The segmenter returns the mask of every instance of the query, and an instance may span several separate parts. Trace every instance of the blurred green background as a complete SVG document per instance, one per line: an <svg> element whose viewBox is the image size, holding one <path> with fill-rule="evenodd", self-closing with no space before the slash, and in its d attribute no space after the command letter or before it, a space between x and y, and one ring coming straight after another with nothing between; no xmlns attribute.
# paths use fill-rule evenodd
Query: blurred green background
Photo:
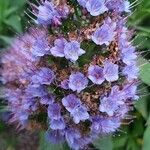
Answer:
<svg viewBox="0 0 150 150"><path fill-rule="evenodd" d="M133 116L135 116L134 122L128 125L123 125L120 131L114 135L109 136L99 140L94 143L95 147L99 150L150 150L150 94L149 96L150 90L150 61L149 63L150 55L150 0L143 0L141 1L137 1L138 5L133 8L133 13L129 19L128 25L136 31L134 43L137 45L138 52L140 53L138 61L140 66L140 78L143 83L139 87L138 91L141 96L140 100L135 104L135 109L132 113ZM13 37L25 31L28 25L27 20L29 20L24 12L27 6L25 0L0 0L0 54L10 44ZM4 103L1 99L0 104L0 150L38 150L36 149L45 150L60 150L63 148L57 147L50 147L44 142L42 134L34 133L28 133L27 131L23 131L18 133L15 127L6 125L5 120L7 120L8 115L3 108Z"/></svg>

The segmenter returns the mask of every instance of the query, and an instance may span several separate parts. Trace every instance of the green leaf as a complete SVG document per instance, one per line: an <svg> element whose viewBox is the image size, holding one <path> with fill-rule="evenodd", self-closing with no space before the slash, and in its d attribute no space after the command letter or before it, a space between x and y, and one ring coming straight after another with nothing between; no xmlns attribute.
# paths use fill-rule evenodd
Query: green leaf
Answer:
<svg viewBox="0 0 150 150"><path fill-rule="evenodd" d="M136 105L134 105L136 109L140 112L145 119L147 119L148 115L147 108L146 110L147 106L147 97L144 97L140 99L134 104Z"/></svg>
<svg viewBox="0 0 150 150"><path fill-rule="evenodd" d="M127 140L127 136L118 136L120 137L115 137L113 141L114 141L113 144L113 148L117 148L115 149L123 147L125 144Z"/></svg>
<svg viewBox="0 0 150 150"><path fill-rule="evenodd" d="M10 17L6 20L5 21L6 24L10 26L14 29L16 30L14 31L20 32L18 33L22 32L21 19L19 16L15 15L14 15Z"/></svg>
<svg viewBox="0 0 150 150"><path fill-rule="evenodd" d="M6 44L10 45L12 41L13 38L5 36L0 36L0 40L4 41Z"/></svg>
<svg viewBox="0 0 150 150"><path fill-rule="evenodd" d="M126 150L141 150L139 146L137 144L134 138L132 137L130 137L128 141Z"/></svg>
<svg viewBox="0 0 150 150"><path fill-rule="evenodd" d="M140 74L140 79L145 83L149 85L150 85L150 64L146 59L142 58L139 59Z"/></svg>
<svg viewBox="0 0 150 150"><path fill-rule="evenodd" d="M59 144L53 144L47 141L46 141L45 137L45 133L43 132L41 132L40 135L40 146L39 150L69 150L65 143Z"/></svg>
<svg viewBox="0 0 150 150"><path fill-rule="evenodd" d="M97 149L102 150L112 150L113 148L112 140L111 136L104 136L106 137L102 137L98 139L98 140L93 143L93 144Z"/></svg>
<svg viewBox="0 0 150 150"><path fill-rule="evenodd" d="M144 138L143 141L144 139L143 144L143 149L141 150L150 150L150 126L147 126L147 127L144 134Z"/></svg>

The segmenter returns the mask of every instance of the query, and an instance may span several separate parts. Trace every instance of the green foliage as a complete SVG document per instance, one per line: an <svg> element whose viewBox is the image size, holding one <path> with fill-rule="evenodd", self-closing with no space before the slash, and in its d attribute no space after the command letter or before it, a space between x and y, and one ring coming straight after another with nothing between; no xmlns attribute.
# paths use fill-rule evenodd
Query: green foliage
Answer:
<svg viewBox="0 0 150 150"><path fill-rule="evenodd" d="M134 28L132 29L135 29L137 33L137 37L134 42L135 42L136 45L139 45L139 49L141 50L148 49L150 48L150 43L149 45L150 39L150 21L149 23L150 17L150 1L148 0L140 0L137 2L138 4L135 8L135 10L133 10L133 14L132 14L128 23L130 23L128 24ZM133 3L136 0L132 0Z"/></svg>
<svg viewBox="0 0 150 150"><path fill-rule="evenodd" d="M21 33L23 29L22 28L21 18L23 14L22 9L25 3L25 0L0 0L0 41L1 45L0 46L5 46L5 44L9 44L11 40L11 38L14 34L15 33Z"/></svg>
<svg viewBox="0 0 150 150"><path fill-rule="evenodd" d="M104 136L106 137L102 137L98 139L98 140L93 143L93 144L95 147L96 148L100 150L113 150L113 148L112 137L110 136Z"/></svg>
<svg viewBox="0 0 150 150"><path fill-rule="evenodd" d="M150 85L150 64L147 60L144 59L140 61L144 61L143 62L140 67L140 77L143 82L149 85Z"/></svg>
<svg viewBox="0 0 150 150"><path fill-rule="evenodd" d="M40 135L40 146L39 150L69 150L69 149L65 143L57 144L53 144L45 140L45 132L41 132Z"/></svg>
<svg viewBox="0 0 150 150"><path fill-rule="evenodd" d="M144 137L143 150L150 150L150 140L149 142L150 136L150 126L147 126L146 131L145 129Z"/></svg>

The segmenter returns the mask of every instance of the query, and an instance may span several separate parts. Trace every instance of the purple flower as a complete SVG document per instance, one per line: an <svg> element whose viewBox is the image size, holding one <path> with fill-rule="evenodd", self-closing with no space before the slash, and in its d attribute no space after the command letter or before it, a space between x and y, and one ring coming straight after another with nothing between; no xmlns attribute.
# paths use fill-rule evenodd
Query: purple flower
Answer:
<svg viewBox="0 0 150 150"><path fill-rule="evenodd" d="M110 10L112 10L119 13L122 12L130 12L130 4L128 0L107 0L106 3L107 8Z"/></svg>
<svg viewBox="0 0 150 150"><path fill-rule="evenodd" d="M109 116L113 116L115 112L118 108L118 105L114 99L112 101L110 98L104 97L104 98L100 100L100 104L99 109L101 112L106 112Z"/></svg>
<svg viewBox="0 0 150 150"><path fill-rule="evenodd" d="M38 103L36 99L34 98L29 98L25 96L24 97L22 100L22 109L26 110L27 111L31 111L29 112L33 111L36 111L38 108Z"/></svg>
<svg viewBox="0 0 150 150"><path fill-rule="evenodd" d="M55 77L54 73L51 69L44 67L39 70L41 71L39 71L34 75L32 77L32 82L35 84L41 84L50 85L53 81Z"/></svg>
<svg viewBox="0 0 150 150"><path fill-rule="evenodd" d="M138 77L139 69L134 62L133 64L125 66L123 70L123 74L126 75L128 80L130 81L134 79L137 79Z"/></svg>
<svg viewBox="0 0 150 150"><path fill-rule="evenodd" d="M35 21L39 24L46 25L54 23L55 24L61 24L60 22L60 18L61 18L58 13L56 9L56 8L53 3L46 0L43 4L44 5L40 5L38 8L37 21Z"/></svg>
<svg viewBox="0 0 150 150"><path fill-rule="evenodd" d="M62 103L65 108L71 113L77 106L81 105L81 103L80 99L75 96L74 94L71 94L67 96L62 99Z"/></svg>
<svg viewBox="0 0 150 150"><path fill-rule="evenodd" d="M38 37L33 44L32 49L33 50L31 50L33 55L36 57L40 57L46 55L44 54L49 54L49 50L50 48L48 44L48 40L47 42L46 37L42 36L43 37Z"/></svg>
<svg viewBox="0 0 150 150"><path fill-rule="evenodd" d="M52 120L59 120L61 117L61 108L59 104L55 103L50 105L49 104L48 111L48 117Z"/></svg>
<svg viewBox="0 0 150 150"><path fill-rule="evenodd" d="M121 119L122 117L124 119L125 118L127 113L130 111L131 111L132 108L126 105L121 105L118 110L117 109L116 116L117 116Z"/></svg>
<svg viewBox="0 0 150 150"><path fill-rule="evenodd" d="M25 91L26 95L31 98L34 97L42 97L46 95L47 95L47 93L46 89L42 86L39 86L35 85L37 86L33 85L28 85L28 86Z"/></svg>
<svg viewBox="0 0 150 150"><path fill-rule="evenodd" d="M117 81L119 77L118 74L118 65L114 64L113 63L109 61L105 61L104 66L103 73L106 80L110 82Z"/></svg>
<svg viewBox="0 0 150 150"><path fill-rule="evenodd" d="M119 43L119 47L121 51L121 58L124 63L128 65L133 63L137 57L137 54L135 52L135 47L131 46L130 43L127 42L126 39L120 39Z"/></svg>
<svg viewBox="0 0 150 150"><path fill-rule="evenodd" d="M80 56L86 52L84 50L80 48L80 43L79 43L76 41L72 41L68 43L66 43L64 50L65 58L71 60L69 61L76 62L74 61L78 60L79 56Z"/></svg>
<svg viewBox="0 0 150 150"><path fill-rule="evenodd" d="M89 119L90 116L89 115L87 111L87 108L84 106L81 105L76 107L72 110L71 114L73 117L74 122L77 124L81 121L85 121L85 120Z"/></svg>
<svg viewBox="0 0 150 150"><path fill-rule="evenodd" d="M60 16L62 17L60 18L67 18L69 14L70 11L67 5L62 5L64 6L57 7L57 11L59 15Z"/></svg>
<svg viewBox="0 0 150 150"><path fill-rule="evenodd" d="M82 7L86 7L87 0L77 0L80 6L81 5Z"/></svg>
<svg viewBox="0 0 150 150"><path fill-rule="evenodd" d="M66 90L70 89L69 88L69 84L68 86L69 83L69 80L67 78L65 81L64 79L61 83L60 87Z"/></svg>
<svg viewBox="0 0 150 150"><path fill-rule="evenodd" d="M51 54L56 57L64 57L65 55L64 54L64 50L65 46L67 43L67 41L63 38L59 38L61 39L56 39L54 43L55 46L54 47L50 49Z"/></svg>
<svg viewBox="0 0 150 150"><path fill-rule="evenodd" d="M65 129L65 123L63 118L62 117L58 119L52 119L50 122L50 128L54 130L61 130Z"/></svg>
<svg viewBox="0 0 150 150"><path fill-rule="evenodd" d="M100 27L96 30L92 36L92 40L98 45L102 45L104 44L109 45L112 40L113 42L114 38L115 34L116 34L115 30L116 26L116 24L112 22L110 18L109 17L107 21L110 21L108 22L104 21L106 22ZM110 23L111 22L113 23Z"/></svg>
<svg viewBox="0 0 150 150"><path fill-rule="evenodd" d="M88 69L88 77L93 83L98 84L99 84L99 85L103 83L105 79L103 73L103 69L97 65L91 65Z"/></svg>
<svg viewBox="0 0 150 150"><path fill-rule="evenodd" d="M68 131L67 129L65 134L66 140L67 142L70 147L76 150L79 150L80 149L82 144L81 141L81 136L78 130L74 129L68 129Z"/></svg>
<svg viewBox="0 0 150 150"><path fill-rule="evenodd" d="M76 73L72 73L69 78L69 88L73 90L73 91L77 91L78 93L87 87L88 83L88 80L82 73L78 72Z"/></svg>
<svg viewBox="0 0 150 150"><path fill-rule="evenodd" d="M135 83L130 83L126 85L125 85L122 91L124 95L124 98L127 99L134 99L135 100L139 98L137 95L137 85L133 84Z"/></svg>
<svg viewBox="0 0 150 150"><path fill-rule="evenodd" d="M124 98L124 94L119 88L119 86L115 85L117 86L113 86L111 89L111 92L109 96L111 98L109 99L118 100L116 102L119 104L123 104L123 101L122 101Z"/></svg>
<svg viewBox="0 0 150 150"><path fill-rule="evenodd" d="M48 130L45 135L46 138L48 142L50 142L54 144L58 144L64 141L64 132L61 130Z"/></svg>
<svg viewBox="0 0 150 150"><path fill-rule="evenodd" d="M96 116L98 117L93 117L92 122L91 130L96 133L106 134L114 132L120 127L121 123L119 119L114 117L108 118L104 117L100 117Z"/></svg>
<svg viewBox="0 0 150 150"><path fill-rule="evenodd" d="M46 95L42 97L41 96L40 102L41 104L48 105L52 104L54 102L55 98L52 94L48 94L50 95Z"/></svg>
<svg viewBox="0 0 150 150"><path fill-rule="evenodd" d="M105 0L88 0L86 4L87 11L90 12L91 15L93 16L97 16L104 13L104 12L108 10L106 6L105 5Z"/></svg>

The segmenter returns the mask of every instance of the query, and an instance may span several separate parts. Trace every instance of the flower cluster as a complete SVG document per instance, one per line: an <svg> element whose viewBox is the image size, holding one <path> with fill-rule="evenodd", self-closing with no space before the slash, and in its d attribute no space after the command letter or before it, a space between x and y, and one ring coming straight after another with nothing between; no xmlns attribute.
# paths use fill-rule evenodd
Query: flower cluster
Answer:
<svg viewBox="0 0 150 150"><path fill-rule="evenodd" d="M88 12L91 12L89 13L93 16L97 16L102 14L107 11L114 11L118 13L125 12L130 12L130 5L129 1L125 0L77 0L82 7L86 8Z"/></svg>
<svg viewBox="0 0 150 150"><path fill-rule="evenodd" d="M62 23L62 19L68 18L66 17L68 16L70 9L69 11L69 6L68 8L67 4L54 4L53 2L46 0L44 2L43 0L39 6L37 6L31 3L30 5L33 7L33 14L38 18L34 20L36 21L35 22L40 25L61 25Z"/></svg>
<svg viewBox="0 0 150 150"><path fill-rule="evenodd" d="M137 90L137 84L139 68L137 67L136 60L137 56L135 48L130 41L132 36L125 23L127 18L125 14L130 12L130 3L126 0L77 0L79 4L75 6L82 10L83 18L90 20L88 26L82 24L79 29L71 26L79 18L69 14L69 10L74 7L69 0L59 4L46 0L41 2L41 6L36 6L32 3L33 8L33 12L37 17L36 22L41 26L33 28L29 28L28 32L14 40L11 46L4 55L2 61L3 65L2 77L2 81L5 85L4 94L8 103L8 108L12 113L11 122L19 123L17 127L30 129L34 127L46 130L46 136L47 140L56 144L65 140L71 148L76 150L83 149L100 135L104 135L112 133L118 130L121 125L123 120L130 118L128 113L132 107L133 101L138 99ZM69 24L72 31L65 33L61 26L53 29L56 32L49 32L50 24L60 25L62 19L68 17L73 22Z"/></svg>
<svg viewBox="0 0 150 150"><path fill-rule="evenodd" d="M80 43L77 41L73 41L69 42L63 38L59 39L56 39L54 43L54 47L51 48L50 51L53 56L58 57L64 57L69 60L73 62L76 62L74 61L78 60L79 56L83 55L85 52L84 50L80 48Z"/></svg>

